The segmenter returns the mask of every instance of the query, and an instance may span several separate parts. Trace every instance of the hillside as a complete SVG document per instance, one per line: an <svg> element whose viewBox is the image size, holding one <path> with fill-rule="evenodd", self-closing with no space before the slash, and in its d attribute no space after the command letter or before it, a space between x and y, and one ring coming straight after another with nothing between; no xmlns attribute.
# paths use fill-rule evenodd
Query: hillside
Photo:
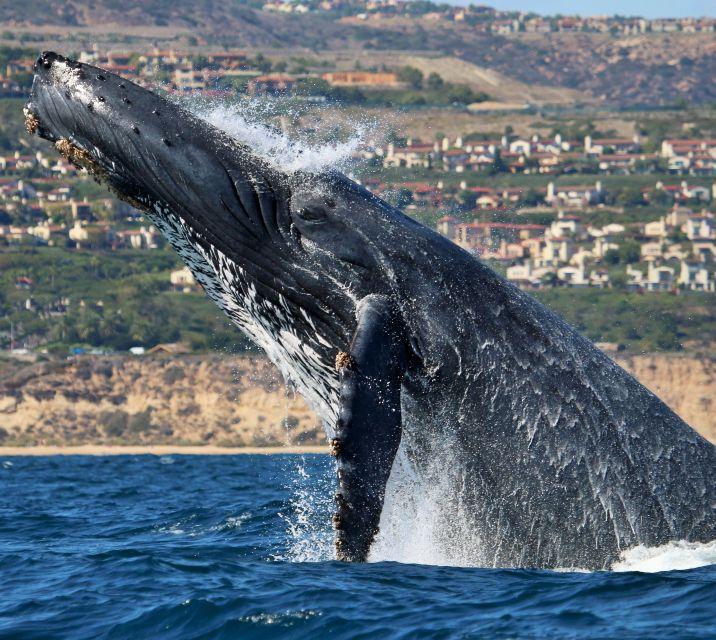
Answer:
<svg viewBox="0 0 716 640"><path fill-rule="evenodd" d="M204 0L151 0L147 2L132 0L120 4L106 0L54 2L38 0L21 3L0 0L0 13L6 32L4 40L19 28L35 35L31 38L41 46L55 43L86 43L100 39L117 43L133 41L178 46L237 47L257 49L270 53L279 49L343 53L388 51L453 57L476 66L483 78L479 78L471 68L464 71L477 85L502 84L493 81L502 78L511 84L522 101L548 102L550 94L532 96L523 86L550 87L555 103L564 102L563 90L578 92L570 97L579 102L595 100L608 105L654 107L681 103L706 104L716 101L716 87L712 81L716 71L716 43L712 33L648 33L636 35L616 35L586 32L562 33L499 34L479 32L470 24L431 19L427 16L401 16L371 15L368 19L327 13L286 14L259 10L244 2Z"/></svg>
<svg viewBox="0 0 716 640"><path fill-rule="evenodd" d="M85 357L28 364L0 360L0 445L163 444L211 444L221 446L259 446L293 444L324 444L323 430L302 400L287 392L274 367L262 357L224 357L217 355L176 357ZM713 399L716 386L716 363L713 358L697 356L646 355L621 358L617 360L706 437L716 442L716 416L713 411Z"/></svg>

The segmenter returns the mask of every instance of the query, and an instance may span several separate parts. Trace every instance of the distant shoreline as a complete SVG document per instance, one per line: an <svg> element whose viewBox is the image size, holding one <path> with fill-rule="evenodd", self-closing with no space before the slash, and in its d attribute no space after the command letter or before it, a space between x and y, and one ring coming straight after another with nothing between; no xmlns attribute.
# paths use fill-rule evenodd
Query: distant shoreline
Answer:
<svg viewBox="0 0 716 640"><path fill-rule="evenodd" d="M60 456L83 455L99 456L118 455L236 455L257 454L261 455L282 454L328 454L328 446L223 447L217 446L146 445L147 446L83 445L81 446L39 446L17 447L0 447L0 457L35 456Z"/></svg>

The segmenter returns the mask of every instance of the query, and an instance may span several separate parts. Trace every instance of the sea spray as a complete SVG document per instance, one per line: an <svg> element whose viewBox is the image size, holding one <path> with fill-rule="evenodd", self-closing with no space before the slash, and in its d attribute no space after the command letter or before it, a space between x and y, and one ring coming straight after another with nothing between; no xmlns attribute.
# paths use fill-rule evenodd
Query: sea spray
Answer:
<svg viewBox="0 0 716 640"><path fill-rule="evenodd" d="M189 108L198 116L231 136L239 142L246 145L276 168L288 173L299 171L315 173L332 169L350 173L356 169L356 153L370 130L373 136L381 128L367 117L361 119L353 118L347 124L350 133L341 135L345 127L331 127L328 138L315 132L301 131L287 132L285 123L297 120L301 115L297 109L289 110L287 115L281 116L275 113L275 104L257 99L228 103L218 103L197 98L189 100ZM278 119L284 125L280 128L269 123Z"/></svg>
<svg viewBox="0 0 716 640"><path fill-rule="evenodd" d="M624 552L612 568L613 571L636 571L649 573L678 570L687 570L716 564L716 540L706 543L675 541L656 547L648 547L640 545Z"/></svg>
<svg viewBox="0 0 716 640"><path fill-rule="evenodd" d="M335 469L332 460L328 471L324 465L307 464L305 457L301 456L291 460L287 465L289 483L287 489L290 493L290 508L279 514L285 525L286 535L286 548L285 555L277 556L276 559L298 562L314 562L334 560L333 531L330 525L330 519L334 506L333 501Z"/></svg>

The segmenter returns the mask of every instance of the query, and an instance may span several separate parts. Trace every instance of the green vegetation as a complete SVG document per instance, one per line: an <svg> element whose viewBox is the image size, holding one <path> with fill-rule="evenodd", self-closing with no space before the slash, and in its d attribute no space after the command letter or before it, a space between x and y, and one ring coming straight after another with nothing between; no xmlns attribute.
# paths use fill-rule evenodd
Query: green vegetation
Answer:
<svg viewBox="0 0 716 640"><path fill-rule="evenodd" d="M475 92L468 85L445 82L437 73L431 73L426 80L421 71L413 67L405 66L397 71L398 80L405 84L408 88L382 88L334 87L321 78L311 77L297 79L296 93L300 96L321 96L333 102L348 106L357 105L376 107L413 106L411 107L462 105L488 100L489 96L482 92Z"/></svg>
<svg viewBox="0 0 716 640"><path fill-rule="evenodd" d="M211 349L237 351L251 349L249 344L202 292L183 294L171 291L169 272L179 266L179 260L171 250L104 252L71 251L59 248L14 248L0 252L0 349L9 347L11 329L15 342L41 343L51 350L66 351L74 347L89 347L124 350L134 346L150 347L163 342L183 341L198 351ZM31 278L30 289L16 288L20 278Z"/></svg>
<svg viewBox="0 0 716 640"><path fill-rule="evenodd" d="M178 260L170 250L106 252L71 251L52 247L4 250L0 256L0 348L8 348L11 326L16 341L28 340L58 353L66 353L78 347L124 351L133 346L149 347L162 342L185 341L195 350L245 351L252 348L243 334L231 324L202 292L184 294L171 291L168 273L179 265ZM651 293L642 295L615 290L557 288L535 292L537 297L594 341L616 342L625 345L631 352L680 350L716 342L716 310L709 297L696 293ZM108 432L129 429L121 416L106 416ZM16 289L16 282L21 277L32 278L32 289ZM58 313L58 301L68 297L70 302L65 314ZM169 380L181 379L181 372L170 368L164 374ZM31 297L35 306L26 310L25 303ZM618 260L631 261L626 242L625 257Z"/></svg>
<svg viewBox="0 0 716 640"><path fill-rule="evenodd" d="M534 293L536 297L559 314L593 341L612 342L622 344L631 352L678 351L686 347L695 348L716 341L716 308L710 298L698 293L683 293L676 295L669 293L657 293L639 294L608 290L555 288Z"/></svg>

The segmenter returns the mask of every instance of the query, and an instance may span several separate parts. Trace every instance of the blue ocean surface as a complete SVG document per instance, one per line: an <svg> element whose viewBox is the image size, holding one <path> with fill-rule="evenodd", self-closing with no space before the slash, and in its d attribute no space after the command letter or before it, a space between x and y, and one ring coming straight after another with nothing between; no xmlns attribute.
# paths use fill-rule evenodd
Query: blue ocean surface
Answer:
<svg viewBox="0 0 716 640"><path fill-rule="evenodd" d="M716 639L716 566L658 573L621 572L571 573L532 570L463 568L381 562L350 566L330 560L330 528L332 461L327 456L145 456L0 458L0 638L136 639L261 638L684 638Z"/></svg>

